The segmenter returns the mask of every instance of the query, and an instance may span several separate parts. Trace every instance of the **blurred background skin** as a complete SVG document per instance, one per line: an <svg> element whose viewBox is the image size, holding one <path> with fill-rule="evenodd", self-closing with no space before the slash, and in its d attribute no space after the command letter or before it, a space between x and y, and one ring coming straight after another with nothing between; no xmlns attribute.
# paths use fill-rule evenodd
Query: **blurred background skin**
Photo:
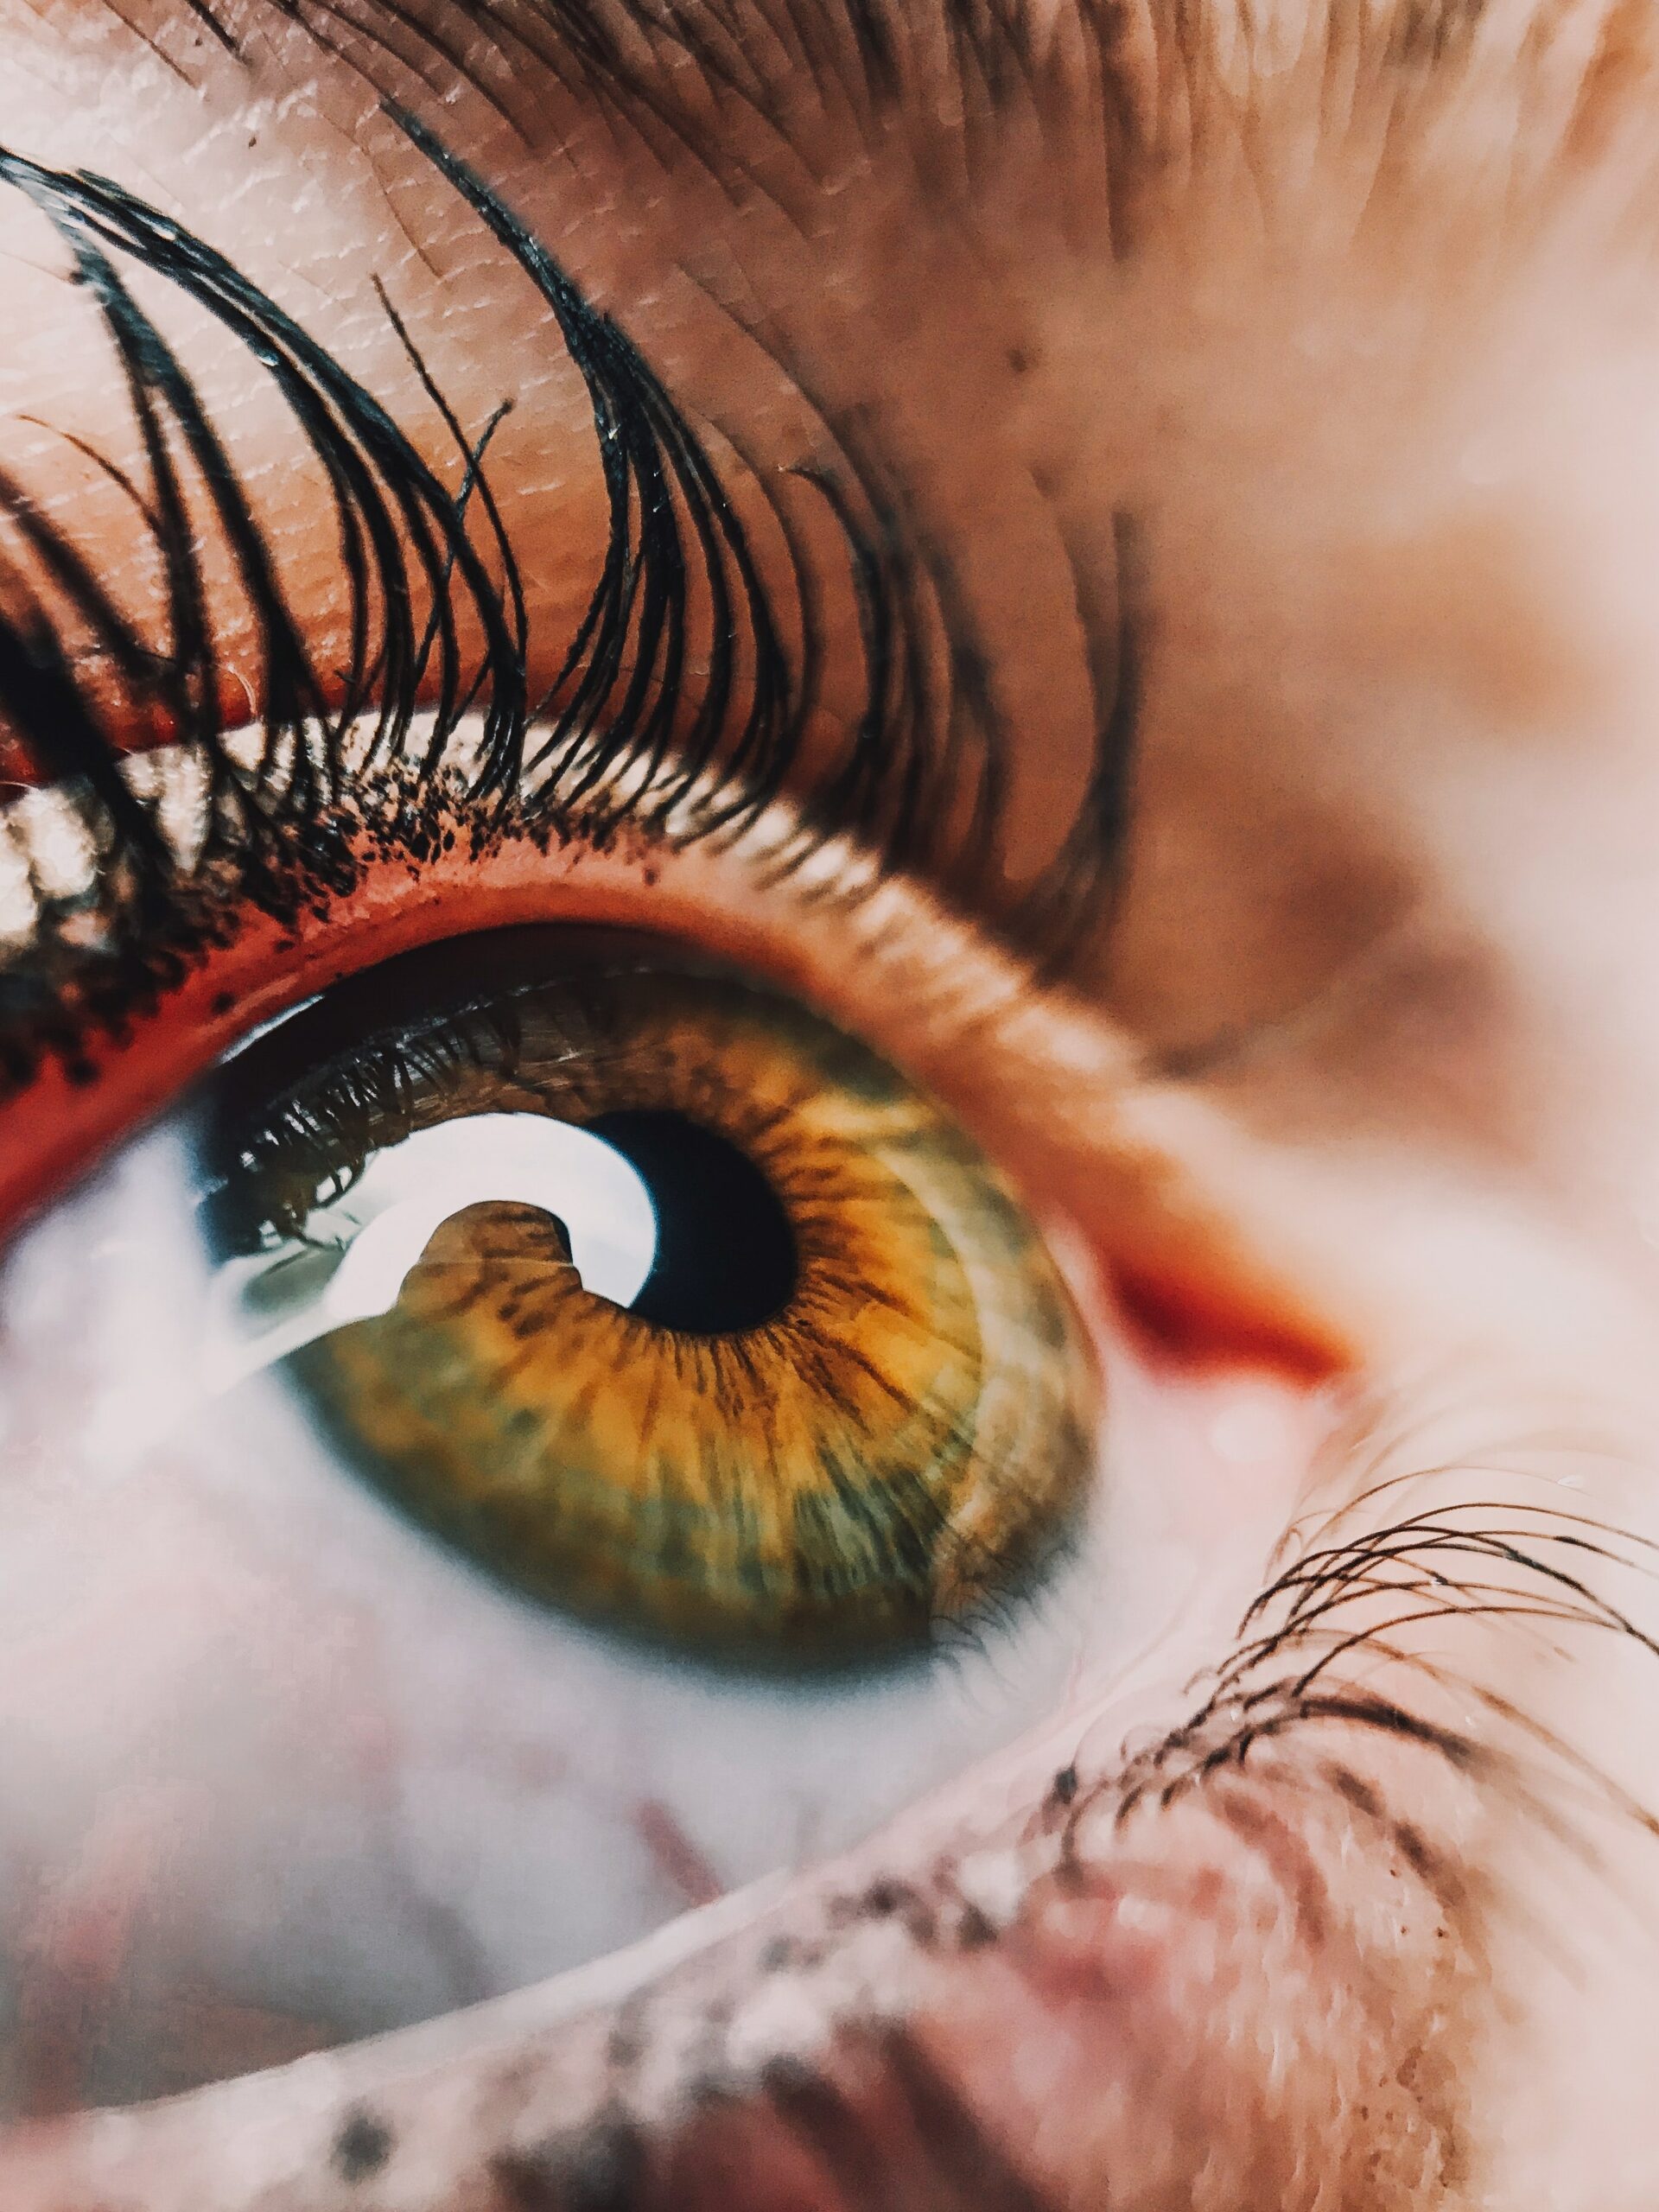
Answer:
<svg viewBox="0 0 1659 2212"><path fill-rule="evenodd" d="M1655 13L1643 4L1262 9L1133 3L1081 18L1065 0L1006 24L918 10L891 93L808 60L743 7L628 30L629 95L555 67L572 33L531 10L300 6L0 3L0 142L48 165L94 168L178 214L280 298L372 390L407 395L410 372L370 281L385 282L463 421L512 397L492 461L544 651L555 665L603 531L585 395L537 306L379 111L385 91L429 115L631 334L680 403L740 432L753 465L798 464L830 417L868 423L931 538L951 549L1020 735L1013 808L1034 841L1077 791L1094 730L1075 573L1104 569L1120 512L1145 531L1148 638L1128 864L1114 917L985 1077L993 1108L1054 1194L1095 1190L1102 1238L1164 1207L1358 1350L1367 1443L1351 1457L1276 1465L1230 1513L1236 1570L1152 1671L1064 1714L1029 1755L800 1889L814 1961L780 1994L758 1962L783 1922L721 1936L627 2019L537 2007L107 2125L67 2123L0 2142L0 2200L29 2212L624 2205L1382 2207L1417 2202L1636 2212L1659 2198L1649 2089L1659 2037L1659 1741L1649 1722L1659 1599L1637 1558L1659 1529L1651 1341L1659 1289L1659 286L1655 283ZM1300 1513L1350 1505L1374 1467L1418 1478L1411 1508L1508 1532L1474 1567L1486 1608L1416 1621L1337 1674L1421 1723L1289 1730L1257 1765L1120 1824L1122 1745L1179 1726L1183 1667L1219 1664L1274 1538ZM111 580L143 588L130 508L60 434L109 442L110 372L35 216L0 205L6 449L99 545ZM273 461L260 492L317 636L339 625L334 543ZM1591 1540L1571 1603L1539 1568L1541 1484L1561 1482ZM236 435L252 476L281 412L249 376ZM970 893L960 960L996 972L992 884ZM948 1065L957 1036L905 1039L909 1060L946 1095L980 1078ZM1102 1804L1062 1867L1052 1774L1077 1764L1062 1797ZM940 1900L979 1881L997 1941L962 1941ZM870 1904L878 1874L915 1881L931 1922ZM698 22L733 64L723 79L683 60ZM968 60L1001 42L1027 57L1010 85ZM243 371L203 340L203 376L222 397ZM722 2094L691 2094L713 2040ZM941 1834L979 1873L938 1876ZM1098 1198L1134 1161L1135 1203ZM799 968L839 957L823 924Z"/></svg>

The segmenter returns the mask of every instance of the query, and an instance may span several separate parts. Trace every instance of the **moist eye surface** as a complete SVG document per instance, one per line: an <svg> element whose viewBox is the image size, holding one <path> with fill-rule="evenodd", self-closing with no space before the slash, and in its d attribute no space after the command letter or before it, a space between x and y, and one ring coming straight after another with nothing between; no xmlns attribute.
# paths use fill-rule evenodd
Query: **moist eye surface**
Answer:
<svg viewBox="0 0 1659 2212"><path fill-rule="evenodd" d="M232 1060L207 1103L200 1130L205 1222L225 1281L227 1333L252 1364L267 1344L345 1461L404 1512L509 1585L582 1617L710 1654L859 1660L969 1624L1028 1583L1064 1541L1088 1483L1095 1413L1093 1367L1059 1274L1014 1192L957 1126L877 1057L791 999L664 943L577 928L462 943L359 978ZM397 1254L370 1297L340 1295L372 1237Z"/></svg>

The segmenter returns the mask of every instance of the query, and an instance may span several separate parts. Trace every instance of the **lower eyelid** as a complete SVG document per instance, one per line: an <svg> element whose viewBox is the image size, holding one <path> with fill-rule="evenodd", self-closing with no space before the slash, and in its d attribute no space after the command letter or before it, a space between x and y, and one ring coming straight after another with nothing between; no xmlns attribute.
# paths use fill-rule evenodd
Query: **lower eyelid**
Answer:
<svg viewBox="0 0 1659 2212"><path fill-rule="evenodd" d="M772 2206L785 2178L813 2201L855 2211L874 2172L903 2201L1026 2207L1071 2201L1103 2171L1161 2202L1225 2173L1242 2202L1290 2202L1292 2172L1336 2097L1373 2101L1350 2153L1395 2181L1414 2158L1423 2182L1450 2148L1451 2117L1411 2081L1430 2012L1457 2000L1471 1962L1446 1937L1446 1899L1432 1860L1402 1885L1389 1827L1326 1785L1310 1797L1294 1759L1277 1775L1239 1769L1121 1821L1122 1792L1065 1770L1037 1817L955 1857L925 1851L898 1875L890 1842L782 1914L764 1910L743 1933L717 1936L739 1899L702 1923L714 1942L647 2000L569 2018L570 1991L556 1988L292 2072L0 2145L0 2180L16 2212L56 2212L76 2188L156 2212L248 2212L295 2190L311 2212L348 2205L365 2181L416 2212L473 2202L578 2204L604 2178L635 2212L698 2204L715 2174L731 2208ZM1387 1943L1361 1904L1380 1879L1395 1892Z"/></svg>

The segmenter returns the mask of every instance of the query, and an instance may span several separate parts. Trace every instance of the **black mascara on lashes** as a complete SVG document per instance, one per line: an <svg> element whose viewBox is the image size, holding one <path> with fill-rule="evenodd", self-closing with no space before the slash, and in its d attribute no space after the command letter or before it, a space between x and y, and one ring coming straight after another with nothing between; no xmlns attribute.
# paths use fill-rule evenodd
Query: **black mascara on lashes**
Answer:
<svg viewBox="0 0 1659 2212"><path fill-rule="evenodd" d="M481 719L470 802L603 834L631 817L659 829L697 792L692 837L742 825L786 782L815 695L822 649L813 579L798 563L791 625L776 610L743 525L700 441L617 323L593 309L527 229L414 118L397 112L402 128L537 284L588 385L611 516L601 574L547 698L530 703L527 621L514 554L490 486L483 436L469 443L395 309L387 313L466 465L460 491L449 492L385 409L224 257L105 178L55 173L0 151L0 179L28 194L63 238L118 356L150 480L139 501L166 579L165 635L148 640L121 614L84 555L18 485L0 477L0 507L70 613L54 628L24 587L0 619L0 712L39 774L86 792L106 853L99 888L114 935L166 937L179 884L170 855L118 764L105 721L76 671L88 647L118 676L133 705L157 710L209 767L208 836L197 863L231 862L232 897L269 905L293 893L292 877L350 876L349 819L378 764L400 763L389 808L415 854L422 842L420 788L448 766L462 717ZM799 474L835 513L861 613L869 697L842 761L805 804L806 839L841 830L910 866L963 766L957 700L920 697L918 598L897 552L902 535L825 470ZM117 256L164 276L219 320L274 378L327 481L336 518L352 649L333 692L309 653L234 462L183 367L118 275ZM262 640L264 709L257 767L231 758L207 586L188 524L180 447L208 493ZM1082 912L1110 869L1133 734L1133 660L1122 652L1092 793L1029 913ZM687 728L683 705L693 588L700 582L712 611L706 677ZM374 735L345 788L344 734L366 716ZM485 512L499 582L468 528L474 497ZM436 701L412 765L406 752L422 695ZM484 640L476 668L465 666L462 620ZM949 658L958 676L978 662L959 637Z"/></svg>

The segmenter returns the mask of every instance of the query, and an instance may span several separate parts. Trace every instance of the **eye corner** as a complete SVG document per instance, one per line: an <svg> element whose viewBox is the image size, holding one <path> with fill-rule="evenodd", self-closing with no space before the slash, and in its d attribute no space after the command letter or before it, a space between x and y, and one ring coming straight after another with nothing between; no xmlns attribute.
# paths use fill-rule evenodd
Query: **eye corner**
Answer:
<svg viewBox="0 0 1659 2212"><path fill-rule="evenodd" d="M1108 1262L1107 1273L1116 1304L1140 1348L1183 1370L1252 1370L1267 1373L1289 1385L1315 1389L1357 1364L1357 1350L1334 1328L1291 1296L1284 1286L1222 1270L1205 1271L1199 1262L1125 1257Z"/></svg>

